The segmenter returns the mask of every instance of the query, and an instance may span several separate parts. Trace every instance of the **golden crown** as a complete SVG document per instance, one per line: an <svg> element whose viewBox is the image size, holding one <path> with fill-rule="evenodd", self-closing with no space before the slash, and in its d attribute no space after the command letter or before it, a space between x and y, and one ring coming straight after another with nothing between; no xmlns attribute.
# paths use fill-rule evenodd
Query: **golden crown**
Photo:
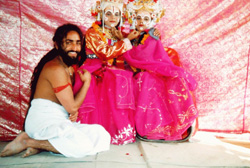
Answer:
<svg viewBox="0 0 250 168"><path fill-rule="evenodd" d="M128 3L126 7L126 15L130 21L128 22L132 23L131 22L136 15L137 11L142 10L142 9L147 11L150 12L151 16L153 19L155 23L159 22L160 18L164 16L164 14L165 10L162 7L160 0L128 0Z"/></svg>
<svg viewBox="0 0 250 168"><path fill-rule="evenodd" d="M100 18L102 14L103 10L109 6L113 6L117 7L120 11L123 17L124 5L123 0L97 0L96 3L96 5L91 8L91 12L92 16L96 17L97 21L100 21Z"/></svg>
<svg viewBox="0 0 250 168"><path fill-rule="evenodd" d="M119 3L123 3L123 0L101 0L101 2L106 2Z"/></svg>
<svg viewBox="0 0 250 168"><path fill-rule="evenodd" d="M100 0L102 1L98 0L96 1L96 5L92 7L91 12L93 16L93 13L97 14L98 12L102 12L106 7L111 6L117 6L115 7L119 8L120 11L123 12L124 5L123 0Z"/></svg>

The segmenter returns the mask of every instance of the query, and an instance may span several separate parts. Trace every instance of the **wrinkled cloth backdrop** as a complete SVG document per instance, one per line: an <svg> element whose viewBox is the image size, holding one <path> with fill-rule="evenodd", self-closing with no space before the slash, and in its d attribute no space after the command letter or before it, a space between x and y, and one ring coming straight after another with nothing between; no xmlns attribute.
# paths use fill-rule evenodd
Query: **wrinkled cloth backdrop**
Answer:
<svg viewBox="0 0 250 168"><path fill-rule="evenodd" d="M162 19L157 26L161 33L162 41L164 45L175 49L179 54L184 67L188 71L192 74L199 84L196 91L197 105L199 112L199 129L204 130L218 132L230 132L237 133L250 132L250 83L249 64L250 30L250 0L245 0L164 0L162 3L166 10L166 14ZM55 30L58 26L68 22L80 25L84 32L90 26L94 20L91 16L90 9L95 2L94 0L66 0L62 1L56 0L0 0L0 85L0 140L12 140L22 129L24 120L28 106L30 77L34 68L42 56L46 53L53 47L52 38Z"/></svg>

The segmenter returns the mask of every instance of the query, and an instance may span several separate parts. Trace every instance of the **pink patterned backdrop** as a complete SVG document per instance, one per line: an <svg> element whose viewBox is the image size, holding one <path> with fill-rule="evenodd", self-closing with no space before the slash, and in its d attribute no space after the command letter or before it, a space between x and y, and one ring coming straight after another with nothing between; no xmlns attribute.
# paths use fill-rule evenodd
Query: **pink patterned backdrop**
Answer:
<svg viewBox="0 0 250 168"><path fill-rule="evenodd" d="M208 131L238 133L250 132L250 75L249 71L250 33L250 0L166 0L162 2L166 10L166 14L157 26L161 33L162 41L164 45L175 49L178 53L185 69L192 73L199 85L196 91L197 106L199 111L199 129ZM62 1L56 0L0 0L0 85L0 140L11 140L22 130L24 119L28 105L30 77L34 68L42 56L53 47L52 38L55 29L60 25L69 22L79 25L84 32L94 21L90 14L90 8L96 2L93 0L66 0Z"/></svg>

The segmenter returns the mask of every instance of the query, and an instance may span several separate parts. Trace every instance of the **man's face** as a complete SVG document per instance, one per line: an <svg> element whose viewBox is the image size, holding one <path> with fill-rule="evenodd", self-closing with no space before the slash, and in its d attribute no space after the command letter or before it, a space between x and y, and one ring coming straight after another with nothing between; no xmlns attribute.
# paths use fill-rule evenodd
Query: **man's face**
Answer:
<svg viewBox="0 0 250 168"><path fill-rule="evenodd" d="M72 64L76 64L78 60L79 54L81 50L82 45L81 42L79 34L75 31L70 31L66 34L68 35L62 40L62 44L61 45L58 49L59 52L63 60L66 65L71 66Z"/></svg>
<svg viewBox="0 0 250 168"><path fill-rule="evenodd" d="M104 24L110 27L114 27L117 26L120 20L121 15L120 12L119 8L118 8L114 6L111 6L107 7L104 11Z"/></svg>

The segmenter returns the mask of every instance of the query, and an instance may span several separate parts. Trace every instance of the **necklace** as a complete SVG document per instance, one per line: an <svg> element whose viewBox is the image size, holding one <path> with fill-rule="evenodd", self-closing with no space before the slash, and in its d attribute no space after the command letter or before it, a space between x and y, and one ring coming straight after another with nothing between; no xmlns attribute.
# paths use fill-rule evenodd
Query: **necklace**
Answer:
<svg viewBox="0 0 250 168"><path fill-rule="evenodd" d="M66 69L69 74L71 78L72 76L72 74L69 70L70 66L69 68L66 68Z"/></svg>
<svg viewBox="0 0 250 168"><path fill-rule="evenodd" d="M69 70L70 67L67 67L63 62L59 56L58 58L59 60L61 65L62 65L70 76L71 78L72 76L72 74Z"/></svg>

